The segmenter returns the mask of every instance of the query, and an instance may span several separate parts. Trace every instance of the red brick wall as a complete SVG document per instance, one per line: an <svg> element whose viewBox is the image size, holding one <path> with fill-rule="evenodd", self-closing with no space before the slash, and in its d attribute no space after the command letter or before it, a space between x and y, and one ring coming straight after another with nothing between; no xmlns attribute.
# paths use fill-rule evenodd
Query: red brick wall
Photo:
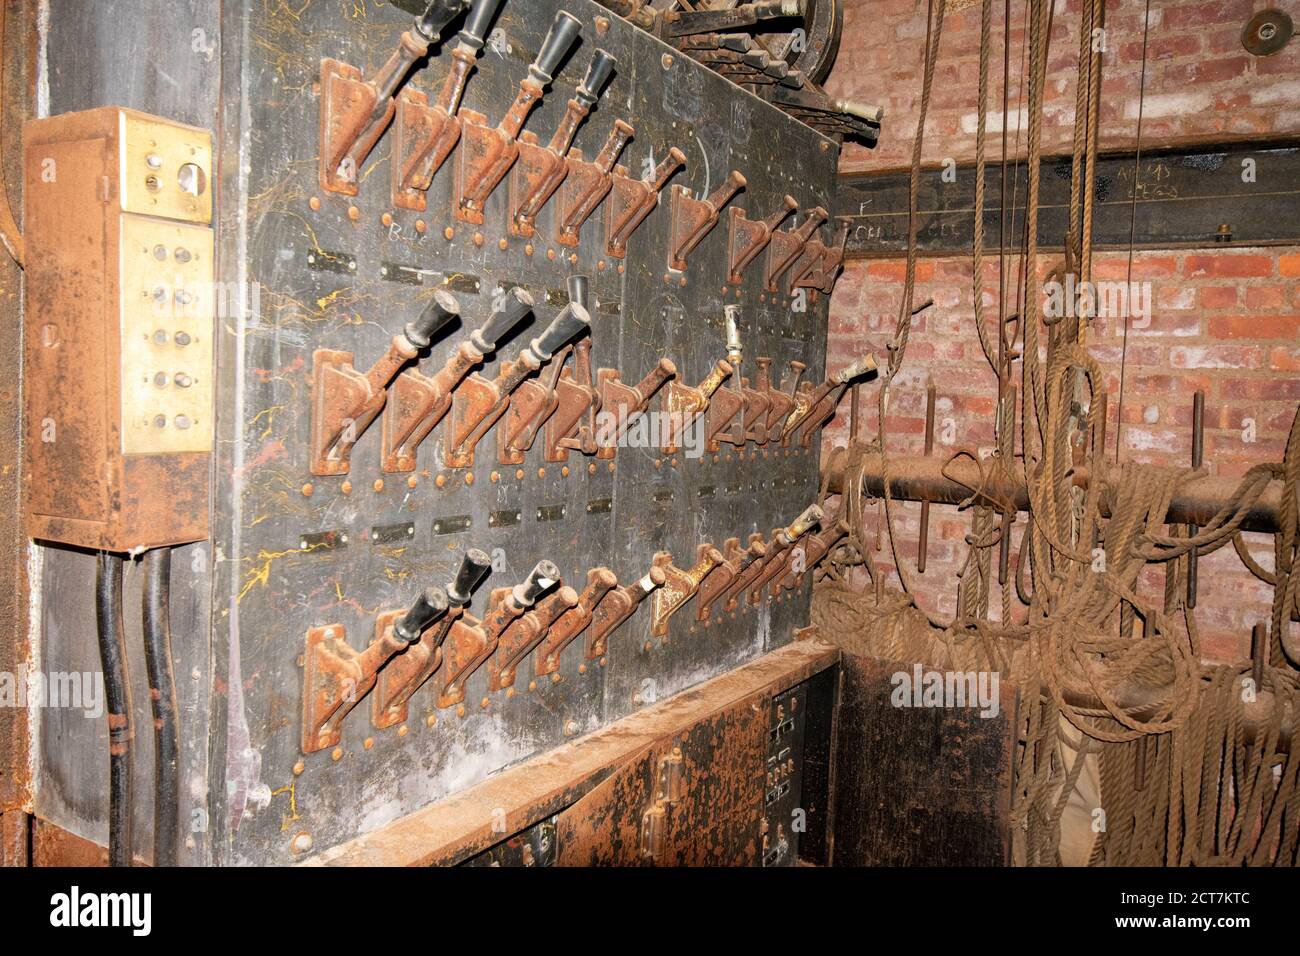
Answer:
<svg viewBox="0 0 1300 956"><path fill-rule="evenodd" d="M1130 327L1126 353L1120 320L1098 320L1088 338L1091 351L1107 371L1110 449L1119 430L1121 460L1185 466L1189 461L1192 392L1206 391L1206 465L1212 474L1238 475L1257 462L1279 460L1300 394L1300 249L1219 248L1136 252L1131 280L1151 283L1152 309L1148 327ZM1234 134L1300 134L1300 59L1294 46L1271 59L1255 59L1240 48L1239 30L1255 5L1249 2L1174 3L1153 1L1142 138L1145 147L1186 139L1210 141ZM938 388L938 421L954 420L956 446L937 445L936 455L964 446L991 446L994 379L974 331L971 260L967 257L920 260L915 302L933 298L936 305L916 320L903 371L892 388L887 448L903 454L922 450L926 383L932 377ZM888 111L879 150L846 149L842 171L866 171L907 165L915 123L925 21L925 0L848 0L844 47L828 85L835 94L884 103ZM901 259L850 262L832 300L829 368L846 365L868 347L882 357L896 325L904 280ZM924 156L926 162L973 158L979 4L947 17ZM1251 576L1229 548L1202 560L1197 624L1206 658L1232 660L1247 655L1251 624L1267 619L1272 590ZM1135 134L1141 53L1142 2L1108 2L1109 43L1103 92L1103 146L1131 146ZM933 509L927 574L915 575L918 505L903 505L898 512L903 558L923 607L951 616L969 517L945 506ZM1056 10L1047 101L1046 150L1068 152L1073 116L1078 4L1070 0ZM1094 263L1096 280L1125 280L1130 273L1127 252L1098 254ZM995 249L984 274L986 314L997 314L998 269ZM875 436L875 388L863 388L864 438ZM1000 40L994 54L995 104L990 102L991 131L1000 127ZM828 447L847 439L847 402L825 436ZM1271 539L1251 535L1252 551L1265 567L1271 567ZM1144 581L1145 592L1158 602L1163 576L1153 569ZM1023 24L1024 3L1015 2L1012 23ZM1000 155L1000 137L990 136L990 159ZM891 568L887 544L874 560ZM1059 257L1043 257L1040 272L1057 264ZM1011 43L1018 52L1022 35L1017 27ZM1123 408L1118 400L1123 360ZM1013 79L1012 102L1021 94Z"/></svg>
<svg viewBox="0 0 1300 956"><path fill-rule="evenodd" d="M1240 43L1241 29L1253 12L1265 5L1251 0L1151 0L1142 114L1142 143L1149 146L1173 140L1295 134L1300 128L1300 39L1273 57L1255 58ZM887 110L880 145L874 151L855 146L846 148L841 169L852 171L908 166L918 110L927 0L845 0L845 28L841 50L826 88L832 95L879 104ZM975 4L946 15L926 134L928 160L974 158L980 3ZM1108 0L1106 18L1106 49L1102 89L1101 148L1130 148L1137 138L1138 92L1142 85L1144 0ZM1044 108L1044 151L1068 151L1073 134L1080 0L1058 0L1053 20ZM1011 0L1012 62L1009 102L1011 150L1014 155L1018 131L1022 151L1025 90L1020 82L1026 8L1023 0ZM1004 0L993 0L993 53L990 70L989 128L991 149L1000 156L1002 120L1002 45ZM1300 21L1300 1L1275 0L1271 4Z"/></svg>

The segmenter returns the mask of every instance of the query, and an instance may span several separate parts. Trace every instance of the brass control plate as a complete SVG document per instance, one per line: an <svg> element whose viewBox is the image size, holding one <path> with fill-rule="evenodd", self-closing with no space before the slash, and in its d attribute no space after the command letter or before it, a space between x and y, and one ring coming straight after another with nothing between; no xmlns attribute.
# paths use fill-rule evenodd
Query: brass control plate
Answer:
<svg viewBox="0 0 1300 956"><path fill-rule="evenodd" d="M118 112L119 132L117 139L120 151L120 206L123 213L135 213L195 223L211 223L214 198L210 174L213 167L211 134L203 129L187 126L128 110L122 110Z"/></svg>
<svg viewBox="0 0 1300 956"><path fill-rule="evenodd" d="M214 240L211 228L125 214L121 218L121 448L125 455L200 452L210 451L213 443L213 322Z"/></svg>

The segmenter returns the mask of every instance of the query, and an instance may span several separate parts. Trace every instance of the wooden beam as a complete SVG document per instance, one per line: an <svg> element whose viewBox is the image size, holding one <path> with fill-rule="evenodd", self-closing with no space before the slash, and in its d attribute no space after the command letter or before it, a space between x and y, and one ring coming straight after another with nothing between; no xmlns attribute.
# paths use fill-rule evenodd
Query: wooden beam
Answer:
<svg viewBox="0 0 1300 956"><path fill-rule="evenodd" d="M1300 140L1274 140L1142 150L1140 158L1132 151L1103 154L1098 160L1094 249L1163 248L1216 246L1235 247L1300 243ZM851 224L846 254L849 258L902 257L907 247L909 171L841 175L834 213ZM974 163L923 168L919 182L918 249L923 256L969 255L973 245ZM1071 158L1067 155L1043 158L1039 210L1039 251L1058 252L1069 225ZM1009 249L1019 249L1023 242L1027 171L1024 160L1008 167ZM994 255L1000 246L1002 166L991 162L986 169L985 204L986 251Z"/></svg>

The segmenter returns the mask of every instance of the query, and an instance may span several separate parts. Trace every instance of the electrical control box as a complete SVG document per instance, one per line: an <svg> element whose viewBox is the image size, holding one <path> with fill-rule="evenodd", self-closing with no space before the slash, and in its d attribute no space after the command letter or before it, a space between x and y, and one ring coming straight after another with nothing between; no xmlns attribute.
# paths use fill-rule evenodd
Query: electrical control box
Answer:
<svg viewBox="0 0 1300 956"><path fill-rule="evenodd" d="M213 386L214 247L211 133L127 109L107 107L30 121L24 128L25 234L30 255L26 272L24 513L29 537L83 547L123 552L207 539L210 465L214 431Z"/></svg>

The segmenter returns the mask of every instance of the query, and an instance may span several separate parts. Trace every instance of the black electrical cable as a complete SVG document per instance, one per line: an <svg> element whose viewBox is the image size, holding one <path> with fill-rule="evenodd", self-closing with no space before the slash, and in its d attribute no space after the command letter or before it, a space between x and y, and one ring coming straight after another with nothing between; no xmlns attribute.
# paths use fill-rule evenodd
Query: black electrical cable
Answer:
<svg viewBox="0 0 1300 956"><path fill-rule="evenodd" d="M143 563L144 577L142 615L146 661L154 722L155 757L154 808L154 866L176 866L178 862L179 816L179 722L173 664L169 610L171 566L171 548L159 548L146 553Z"/></svg>
<svg viewBox="0 0 1300 956"><path fill-rule="evenodd" d="M120 555L100 551L97 558L96 601L98 639L104 678L109 732L110 772L109 781L109 866L130 866L132 862L132 832L133 800L132 796L131 703L122 611L123 559Z"/></svg>

